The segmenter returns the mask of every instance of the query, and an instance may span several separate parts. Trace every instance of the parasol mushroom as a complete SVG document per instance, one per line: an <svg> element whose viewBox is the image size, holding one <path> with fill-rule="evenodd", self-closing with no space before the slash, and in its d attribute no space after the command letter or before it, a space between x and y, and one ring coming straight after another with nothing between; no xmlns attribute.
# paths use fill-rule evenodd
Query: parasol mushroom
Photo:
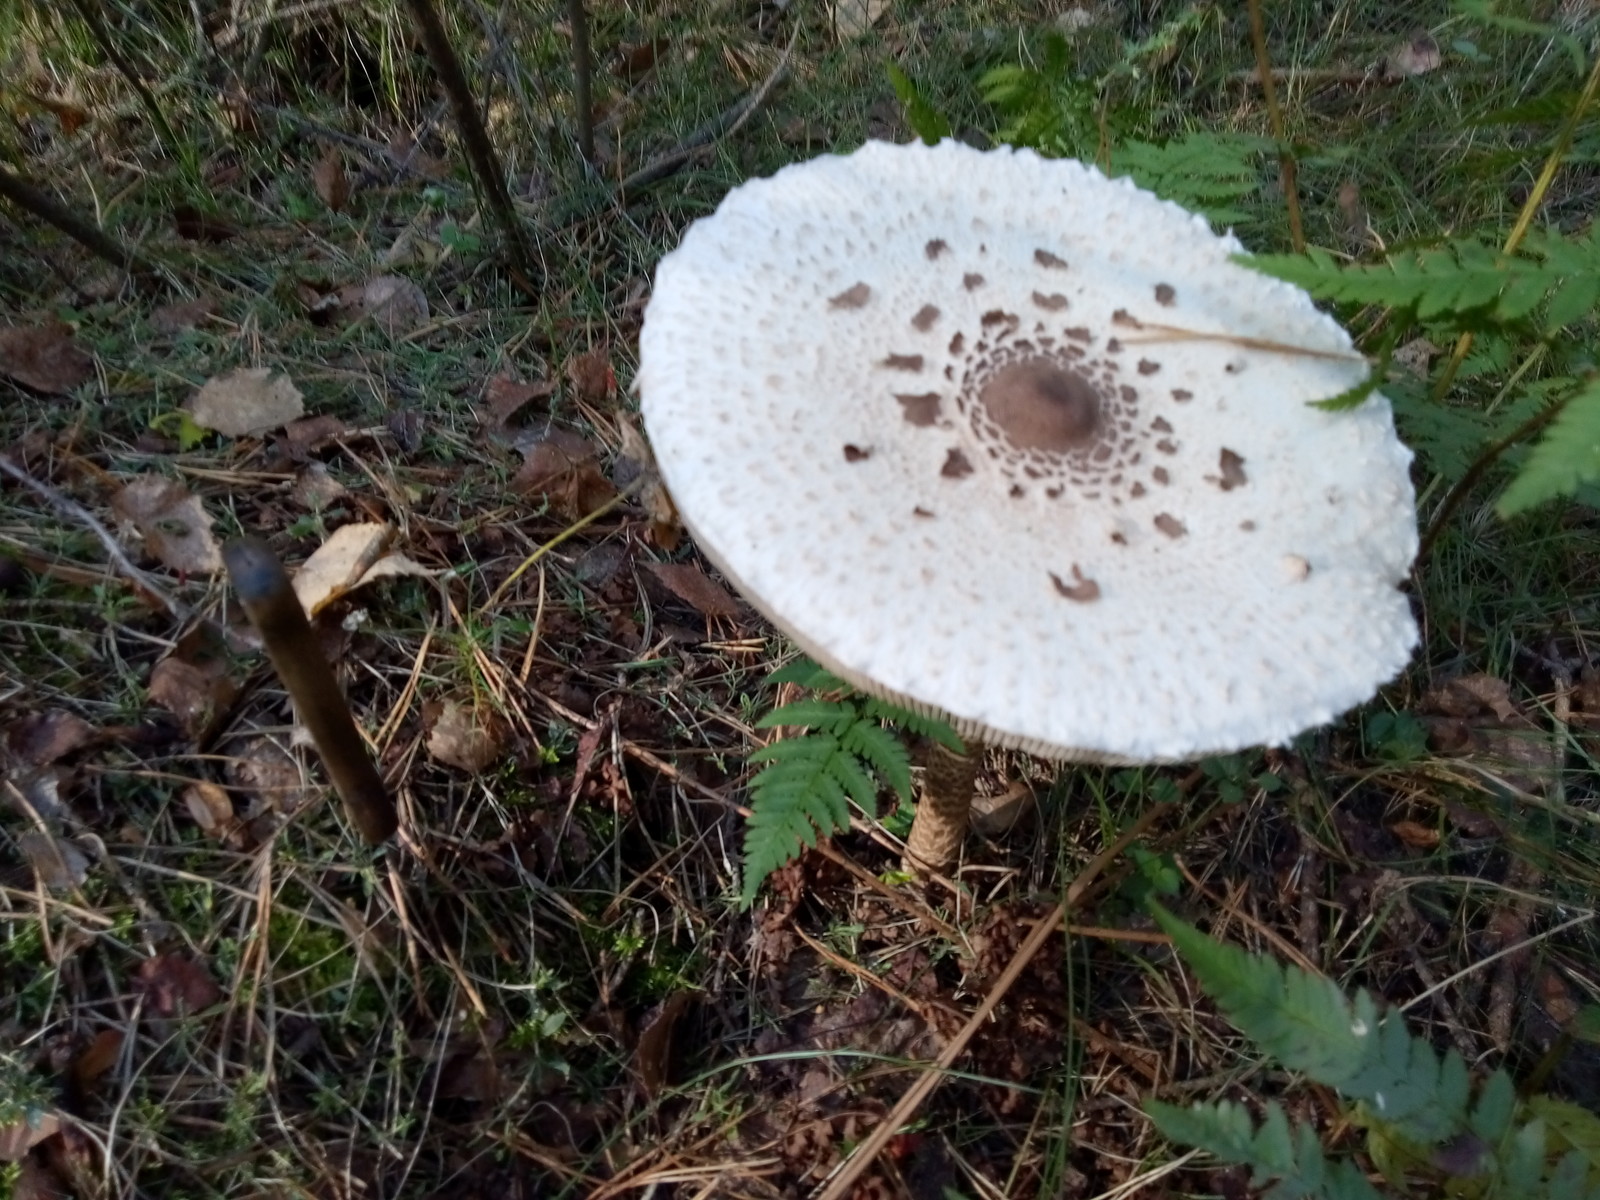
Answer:
<svg viewBox="0 0 1600 1200"><path fill-rule="evenodd" d="M850 155L817 159L736 188L661 261L641 336L639 382L644 420L666 484L698 546L758 608L822 664L865 691L949 720L965 738L1068 761L1172 763L1287 740L1363 701L1404 666L1418 635L1401 583L1417 547L1409 458L1381 395L1340 413L1309 406L1358 384L1368 370L1343 331L1299 290L1233 262L1242 246L1183 209L1082 164L1009 149L981 152L949 140L936 146L870 143ZM971 760L935 763L907 847L913 865L945 867L958 852L971 793Z"/></svg>

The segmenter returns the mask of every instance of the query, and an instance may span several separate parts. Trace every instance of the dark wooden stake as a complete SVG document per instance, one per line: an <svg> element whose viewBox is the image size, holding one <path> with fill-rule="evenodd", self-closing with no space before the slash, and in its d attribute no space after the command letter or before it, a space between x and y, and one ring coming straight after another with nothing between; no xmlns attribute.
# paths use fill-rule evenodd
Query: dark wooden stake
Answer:
<svg viewBox="0 0 1600 1200"><path fill-rule="evenodd" d="M222 553L234 590L263 640L270 661L294 703L299 718L308 729L349 818L367 842L376 845L390 837L399 826L395 807L357 728L346 699L324 655L282 564L264 542L250 536L229 542Z"/></svg>
<svg viewBox="0 0 1600 1200"><path fill-rule="evenodd" d="M509 195L500 163L472 96L463 70L431 0L407 0L421 39L448 98L468 156L468 160L483 197L501 231L511 257L513 272L523 289L537 294L543 277L530 250Z"/></svg>

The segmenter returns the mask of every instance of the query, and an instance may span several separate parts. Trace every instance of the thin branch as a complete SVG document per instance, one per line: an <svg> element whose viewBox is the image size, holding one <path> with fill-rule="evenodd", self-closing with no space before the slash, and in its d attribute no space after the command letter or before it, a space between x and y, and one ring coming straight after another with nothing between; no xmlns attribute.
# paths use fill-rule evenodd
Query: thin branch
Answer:
<svg viewBox="0 0 1600 1200"><path fill-rule="evenodd" d="M149 274L154 273L155 267L151 262L118 242L100 228L78 216L54 199L15 174L0 166L0 196L67 235L98 257L123 270Z"/></svg>
<svg viewBox="0 0 1600 1200"><path fill-rule="evenodd" d="M576 109L577 131L580 150L586 162L593 165L595 161L594 125L592 106L592 63L588 21L584 0L568 0L569 23L571 30L574 77L574 104Z"/></svg>
<svg viewBox="0 0 1600 1200"><path fill-rule="evenodd" d="M1265 104L1272 133L1279 146L1281 186L1284 192L1293 249L1302 253L1306 247L1297 191L1296 163L1286 138L1285 123L1278 101L1274 76L1268 55L1260 0L1248 0L1252 41Z"/></svg>
<svg viewBox="0 0 1600 1200"><path fill-rule="evenodd" d="M101 543L116 570L153 600L177 622L187 624L192 615L189 609L167 594L155 579L131 562L117 540L96 517L80 504L30 474L7 456L0 454L0 473L8 476L44 500L64 516L85 526Z"/></svg>
<svg viewBox="0 0 1600 1200"><path fill-rule="evenodd" d="M100 14L89 0L72 0L73 6L88 28L97 45L121 76L135 92L155 127L169 156L181 167L187 167L192 161L182 153L183 147L154 97L112 38Z"/></svg>
<svg viewBox="0 0 1600 1200"><path fill-rule="evenodd" d="M450 102L471 168L485 201L501 231L511 257L512 275L523 289L536 297L542 286L543 270L531 251L508 192L499 159L480 116L463 71L432 0L407 0L420 36Z"/></svg>

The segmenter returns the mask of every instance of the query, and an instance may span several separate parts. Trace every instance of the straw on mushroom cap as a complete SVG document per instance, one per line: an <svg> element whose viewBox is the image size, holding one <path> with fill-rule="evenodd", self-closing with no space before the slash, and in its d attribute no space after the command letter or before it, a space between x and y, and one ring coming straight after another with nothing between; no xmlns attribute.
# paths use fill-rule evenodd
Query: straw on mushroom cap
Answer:
<svg viewBox="0 0 1600 1200"><path fill-rule="evenodd" d="M699 546L754 603L819 661L865 690L947 716L964 736L1064 760L1179 761L1287 739L1366 699L1406 663L1418 632L1399 588L1417 545L1409 460L1381 396L1340 414L1307 406L1358 383L1367 370L1343 331L1301 292L1229 261L1242 248L1188 212L1079 163L946 142L934 147L870 143L852 155L814 160L736 189L661 262L640 341L642 414L668 487Z"/></svg>

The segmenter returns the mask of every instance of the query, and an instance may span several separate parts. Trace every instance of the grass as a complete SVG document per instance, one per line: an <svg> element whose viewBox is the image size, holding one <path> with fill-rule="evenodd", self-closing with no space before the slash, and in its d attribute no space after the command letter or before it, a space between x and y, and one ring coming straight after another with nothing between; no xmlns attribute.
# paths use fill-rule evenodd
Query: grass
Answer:
<svg viewBox="0 0 1600 1200"><path fill-rule="evenodd" d="M0 302L19 323L60 316L95 357L99 374L64 398L0 385L0 446L107 524L121 483L155 472L199 495L219 533L258 530L294 562L350 520L392 520L407 553L448 581L396 580L359 594L334 623L343 679L398 789L408 840L374 850L353 839L291 734L282 694L242 648L223 663L236 692L211 730L188 725L150 700L150 674L185 632L108 571L100 542L18 487L0 486L0 560L15 562L0 616L0 724L8 730L0 927L0 1086L13 1104L71 1117L3 1178L19 1198L45 1176L82 1195L803 1196L873 1128L991 987L1019 939L1091 857L1155 803L1173 814L1072 916L1080 933L1045 950L857 1195L990 1197L1223 1192L1231 1184L1165 1146L1137 1110L1139 1101L1273 1095L1314 1114L1320 1097L1262 1064L1200 997L1140 914L1139 882L1156 869L1182 877L1192 915L1251 947L1293 947L1334 977L1406 1006L1413 1029L1481 1064L1530 1073L1570 1011L1600 991L1594 927L1566 920L1591 906L1597 879L1590 668L1600 544L1586 508L1557 506L1502 524L1486 486L1453 519L1416 581L1427 640L1411 671L1365 710L1282 751L1169 770L1075 769L995 757L985 775L1029 778L1043 810L1031 828L971 845L961 891L867 886L895 857L859 833L838 840L842 861L811 855L777 873L754 913L737 909L745 760L783 644L753 618L709 619L650 584L642 565L665 559L631 509L575 534L484 608L518 563L567 529L572 516L512 490L522 443L551 423L590 436L610 469L652 266L686 227L744 178L871 136L910 136L885 66L895 61L964 137L1000 127L978 81L987 68L1045 61L1037 5L892 5L862 38L836 40L820 7L593 5L599 162L585 169L573 149L563 4L451 16L548 282L535 304L504 274L403 8L386 3L273 17L212 52L181 5L126 5L104 13L185 147L176 162L79 21L57 6L19 5L0 14L4 161L170 266L164 292L138 293L30 218L0 209ZM1586 68L1562 38L1591 39L1594 16L1532 35L1449 8L1348 3L1270 6L1268 33L1310 242L1355 256L1471 230L1498 241L1512 225ZM1072 71L1058 98L1081 144L1266 129L1243 10L1106 5L1072 37ZM205 380L239 364L276 367L344 431L299 459L257 439L217 439L184 450L150 432ZM618 201L609 186L677 145L773 72L798 25L788 73L746 124L665 178ZM399 333L328 319L324 297L395 271L421 285L432 314ZM52 799L87 864L73 887L37 887L19 840ZM475 772L437 760L428 741L445 700L501 730L499 754ZM1597 188L1588 121L1540 216L1568 231L1585 222ZM1487 410L1532 346L1485 341L1448 402ZM556 385L502 435L479 424L486 382L500 372ZM1265 160L1240 228L1254 250L1290 247L1276 170ZM1443 682L1481 674L1506 683L1513 722L1437 712ZM1465 465L1415 421L1424 519ZM198 615L237 621L220 580L156 568L164 586ZM196 825L187 792L197 780L226 786L241 827L222 838ZM1384 57L1422 28L1443 48L1437 71L1385 80ZM311 168L329 145L343 148L352 199L340 213L318 199ZM1576 1044L1546 1086L1594 1106L1592 1046ZM189 331L161 332L157 305L214 295L218 317ZM184 203L236 227L226 241L180 239L172 211ZM583 390L567 366L595 348L609 353L619 392ZM82 718L95 737L53 741L27 723L58 712ZM294 490L315 461L345 492L318 504ZM403 135L443 171L419 176L384 149ZM630 78L611 66L655 43L655 66ZM1577 368L1548 354L1527 367L1532 382ZM1466 757L1439 748L1452 731L1475 739ZM1550 98L1537 120L1496 116Z"/></svg>

